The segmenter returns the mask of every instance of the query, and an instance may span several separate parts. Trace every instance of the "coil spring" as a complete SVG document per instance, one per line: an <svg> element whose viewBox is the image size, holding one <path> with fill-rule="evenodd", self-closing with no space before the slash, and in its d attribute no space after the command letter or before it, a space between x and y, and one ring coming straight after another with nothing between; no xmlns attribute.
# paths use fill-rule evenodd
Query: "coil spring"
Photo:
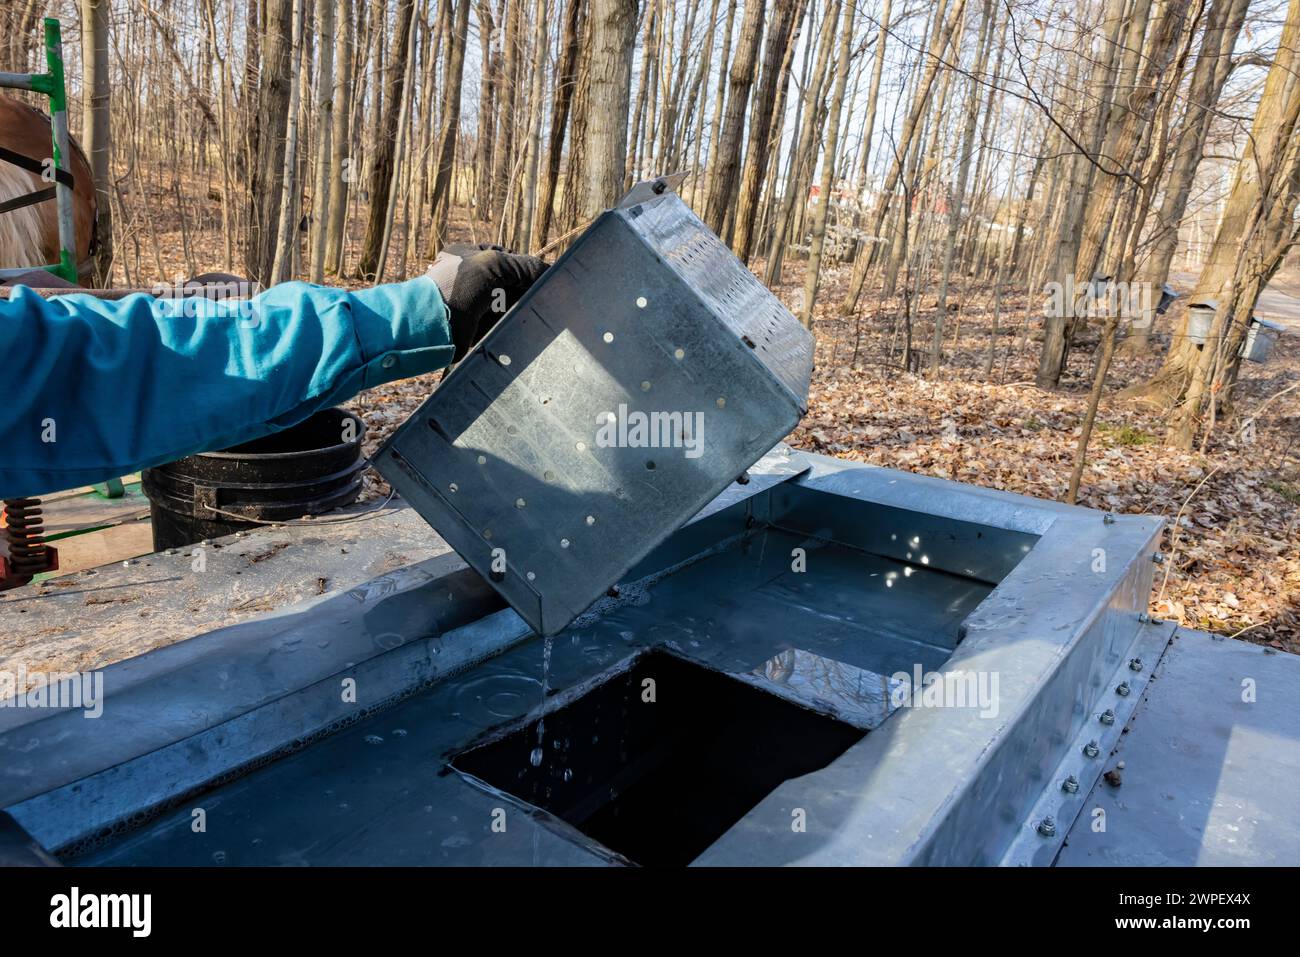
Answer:
<svg viewBox="0 0 1300 957"><path fill-rule="evenodd" d="M4 503L5 527L4 532L9 544L10 565L15 573L21 575L33 575L48 569L48 558L43 532L43 522L40 498L5 499Z"/></svg>

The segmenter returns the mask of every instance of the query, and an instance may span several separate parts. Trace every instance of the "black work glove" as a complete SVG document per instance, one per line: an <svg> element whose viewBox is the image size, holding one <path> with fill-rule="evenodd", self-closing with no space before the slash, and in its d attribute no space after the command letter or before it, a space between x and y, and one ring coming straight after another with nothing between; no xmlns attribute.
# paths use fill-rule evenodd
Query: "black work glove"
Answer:
<svg viewBox="0 0 1300 957"><path fill-rule="evenodd" d="M437 285L448 308L453 343L455 347L453 362L458 362L523 295L534 282L549 268L549 264L538 258L511 252L500 246L488 244L452 244L441 251L428 271L428 275Z"/></svg>

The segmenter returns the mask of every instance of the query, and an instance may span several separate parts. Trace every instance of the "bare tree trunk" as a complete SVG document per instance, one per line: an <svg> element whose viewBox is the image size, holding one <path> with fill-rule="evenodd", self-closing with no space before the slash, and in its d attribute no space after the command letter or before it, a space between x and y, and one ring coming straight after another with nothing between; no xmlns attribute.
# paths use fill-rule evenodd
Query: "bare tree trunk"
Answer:
<svg viewBox="0 0 1300 957"><path fill-rule="evenodd" d="M245 271L252 281L268 285L275 281L272 270L275 262L279 203L283 189L285 136L290 106L290 88L293 82L291 44L293 4L290 0L265 0L265 16L260 53L261 69L254 115L258 118L250 180L248 218L248 239L245 250Z"/></svg>
<svg viewBox="0 0 1300 957"><path fill-rule="evenodd" d="M706 25L707 38L704 43L701 60L694 84L694 91L692 95L692 108L695 112L695 124L693 128L693 152L690 166L691 176L691 203L697 210L702 209L700 202L700 191L704 188L707 178L703 175L700 162L704 135L704 125L708 95L707 84L710 75L713 47L712 33L716 26L719 0L711 0L710 11ZM734 11L734 4L730 4L729 9ZM731 32L728 22L727 36Z"/></svg>
<svg viewBox="0 0 1300 957"><path fill-rule="evenodd" d="M224 52L219 47L215 17L214 0L204 0L203 13L208 30L211 55L218 65L219 71L220 94L218 98L220 167L222 179L221 201L223 244L223 267L227 272L234 269L234 243L235 217L231 166L238 161L231 155L234 151L230 140L231 72L229 58L229 45ZM104 285L109 285L107 273L103 278Z"/></svg>
<svg viewBox="0 0 1300 957"><path fill-rule="evenodd" d="M396 203L402 169L405 164L405 158L409 150L409 133L411 108L415 87L413 72L415 64L415 42L417 34L408 28L408 43L401 53L403 76L401 92L397 98L398 126L394 147L391 178L374 281L380 284L384 281L391 239L396 219ZM409 181L405 187L409 196ZM415 4L411 3L413 13Z"/></svg>
<svg viewBox="0 0 1300 957"><path fill-rule="evenodd" d="M689 90L688 80L691 44L694 40L700 0L689 0L680 51L676 54L677 70L675 76L671 77L672 87L666 92L665 117L662 129L660 155L663 170L679 169L685 146L683 139L689 128L689 111L694 99L693 90Z"/></svg>
<svg viewBox="0 0 1300 957"><path fill-rule="evenodd" d="M818 49L816 61L804 90L803 116L797 146L793 154L782 207L769 242L764 279L767 285L774 286L779 278L784 250L799 205L808 202L804 179L804 167L812 171L814 158L813 154L821 107L823 83L828 71L827 66L840 11L840 0L827 0L828 6L818 38Z"/></svg>
<svg viewBox="0 0 1300 957"><path fill-rule="evenodd" d="M967 101L967 108L958 164L957 179L949 205L941 278L937 299L934 332L930 357L930 371L932 376L937 376L941 363L945 316L954 254L966 191L980 103L979 86L972 81ZM975 71L988 57L987 45L990 40L990 27L993 11L991 0L984 1L976 47Z"/></svg>
<svg viewBox="0 0 1300 957"><path fill-rule="evenodd" d="M973 180L975 195L972 211L965 224L965 235L958 243L958 263L971 261L969 254L972 236L977 233L979 217L974 213L993 194L993 181L996 175L997 164L993 163L985 171L985 164L992 156L992 137L995 131L1000 131L1005 99L997 96L1004 86L1002 73L1009 19L1003 16L998 36L995 42L990 32L990 40L996 44L997 54L991 79L987 84L987 93L983 109L983 126ZM995 19L999 8L995 6ZM1022 142L1018 137L1013 142ZM979 273L978 264L974 272ZM991 230L992 217L989 224Z"/></svg>
<svg viewBox="0 0 1300 957"><path fill-rule="evenodd" d="M753 241L753 232L759 204L761 189L770 155L770 139L775 125L772 121L778 92L778 82L786 76L784 67L793 48L791 37L793 26L801 15L805 0L775 0L771 14L771 21L763 58L761 80L754 99L754 109L749 113L750 140L746 155L737 212L733 248L742 261L748 262Z"/></svg>
<svg viewBox="0 0 1300 957"><path fill-rule="evenodd" d="M1174 151L1173 164L1156 218L1156 231L1147 263L1140 275L1158 290L1166 283L1177 243L1179 229L1191 192L1196 172L1203 156L1213 111L1232 68L1232 53L1249 5L1249 0L1216 0L1211 10L1187 95L1188 102L1183 124ZM1127 350L1140 353L1147 348L1154 317L1154 306L1134 325L1132 334L1124 341Z"/></svg>
<svg viewBox="0 0 1300 957"><path fill-rule="evenodd" d="M352 0L337 0L336 46L334 55L336 70L333 98L334 108L330 141L330 194L328 200L328 219L324 268L326 272L337 275L341 268L340 258L343 240L343 229L348 201L349 185L352 178L350 149L352 104L354 79L353 64L355 53L352 12Z"/></svg>
<svg viewBox="0 0 1300 957"><path fill-rule="evenodd" d="M725 233L725 219L735 199L745 123L749 105L749 93L754 81L755 63L763 29L764 0L746 0L739 41L730 70L730 80L719 141L710 153L714 174L703 220L719 236Z"/></svg>
<svg viewBox="0 0 1300 957"><path fill-rule="evenodd" d="M943 142L943 125L955 70L944 70L937 99L913 139L914 144L904 164L902 182L910 184L911 195L922 198L931 191L922 189L933 179L939 163L939 149ZM906 204L893 210L894 234L901 235L903 222L919 212L919 220L915 227L911 255L915 263L908 271L919 275L928 271L931 248L929 239L932 223L923 201L919 208ZM885 298L895 295L897 279L907 260L908 252L903 244L896 242L889 246L882 287ZM965 26L961 21L951 44L954 50L959 50Z"/></svg>
<svg viewBox="0 0 1300 957"><path fill-rule="evenodd" d="M431 183L436 174L439 127L444 109L435 92L448 86L446 75L439 77L437 67L442 49L452 46L452 7L450 3L435 5L433 0L422 0L424 6L416 20L419 42L419 53L414 70L424 75L422 83L413 85L412 96L416 97L415 86L419 86L418 101L413 102L412 123L419 124L411 135L410 161L407 172L408 180L413 180L404 199L404 216L406 220L406 233L399 273L406 274L409 261L424 258L424 250L429 241L424 234L426 223L423 211L430 202ZM428 13L432 6L437 11L431 20ZM443 60L444 66L449 65L449 54Z"/></svg>
<svg viewBox="0 0 1300 957"><path fill-rule="evenodd" d="M874 130L888 36L891 25L892 0L884 0L879 21L879 26L874 54L871 79L867 99L867 110L863 130L863 146L861 150L858 177L858 187L861 199L865 201L869 180L870 161L872 156L871 144Z"/></svg>
<svg viewBox="0 0 1300 957"><path fill-rule="evenodd" d="M585 167L583 182L571 184L581 193L578 215L584 219L593 219L617 200L623 186L627 138L627 120L630 103L632 47L635 34L637 15L637 0L591 0L591 35L589 104L585 137Z"/></svg>
<svg viewBox="0 0 1300 957"><path fill-rule="evenodd" d="M564 25L561 43L563 50L559 66L548 146L548 157L544 184L539 199L538 222L534 240L537 247L545 245L551 224L565 138L571 106L574 97L579 49L586 0L568 0L565 10Z"/></svg>
<svg viewBox="0 0 1300 957"><path fill-rule="evenodd" d="M360 275L367 281L375 282L388 218L389 196L393 186L398 129L404 103L404 89L415 0L400 0L397 10L397 28L390 51L388 67L389 72L382 120L376 132L371 168L369 195L370 209L359 260Z"/></svg>
<svg viewBox="0 0 1300 957"><path fill-rule="evenodd" d="M815 20L815 5L808 0L801 0L794 29L782 63L776 98L769 124L768 149L770 154L764 181L759 187L759 198L755 229L750 241L750 254L765 253L780 203L778 186L781 173L781 148L787 123L786 112L789 88L791 84L798 43L806 22L810 32L809 38L804 44L805 54L811 47L811 31ZM797 105L791 128L797 134L802 119Z"/></svg>
<svg viewBox="0 0 1300 957"><path fill-rule="evenodd" d="M313 198L312 250L310 264L310 280L315 283L323 283L329 212L331 137L333 133L333 111L336 92L333 71L334 46L336 41L334 0L319 0L317 8L319 39L318 43L320 63L317 79L316 118L319 130Z"/></svg>
<svg viewBox="0 0 1300 957"><path fill-rule="evenodd" d="M881 198L873 215L870 236L880 237L893 195L904 173L906 158L919 131L933 82L963 15L966 0L955 0L945 19L945 0L940 0L934 11L934 27L924 65L887 175L882 188ZM848 292L840 308L841 315L850 316L856 309L868 268L876 253L877 246L867 245L856 260Z"/></svg>
<svg viewBox="0 0 1300 957"><path fill-rule="evenodd" d="M1075 271L1086 242L1095 248L1106 241L1105 231L1099 231L1100 215L1109 215L1112 209L1089 203L1097 165L1113 156L1118 145L1124 112L1118 101L1128 96L1136 80L1137 59L1142 52L1152 0L1103 0L1105 48L1091 70L1083 103L1076 110L1075 130L1067 136L1062 130L1056 141L1071 152L1068 159L1059 164L1048 209L1061 208L1048 242L1042 248L1045 272L1064 285L1068 280L1091 281L1094 262L1086 274ZM1040 388L1055 388L1065 364L1073 328L1070 317L1046 316L1045 335L1037 379ZM1074 61L1064 89L1073 91L1088 61ZM1093 210L1093 229L1087 230L1087 215ZM1115 173L1119 167L1112 162L1109 169Z"/></svg>
<svg viewBox="0 0 1300 957"><path fill-rule="evenodd" d="M1120 177L1134 172L1129 168L1150 120L1148 109L1157 96L1157 85L1164 77L1161 71L1172 60L1188 10L1187 0L1154 0L1160 7L1149 37L1145 33L1153 0L1136 0L1115 90L1111 94L1112 105L1101 139L1099 157L1109 171L1109 175L1093 163L1086 164L1090 180L1075 272L1076 280L1085 282L1108 269L1104 254L1108 246L1107 239L1116 210L1115 198L1121 189ZM1152 69L1158 62L1160 70Z"/></svg>
<svg viewBox="0 0 1300 957"><path fill-rule="evenodd" d="M1103 140L1101 154L1105 165L1094 171L1092 187L1087 190L1086 213L1073 272L1075 283L1087 284L1095 276L1113 274L1114 268L1103 256L1117 206L1115 199L1125 179L1133 176L1133 158L1150 123L1152 106L1162 85L1178 81L1166 74L1177 48L1189 10L1182 0L1161 0L1159 13L1144 48L1145 63L1133 89L1116 99L1123 99L1122 114L1116 124L1117 106L1112 109L1107 133ZM1058 383L1064 367L1075 322L1052 317L1044 343L1036 379L1040 387L1051 388ZM1119 76L1119 90L1123 91L1135 67L1129 66L1134 42L1142 47L1137 29L1137 14L1126 41L1129 46ZM1138 0L1138 9L1150 0Z"/></svg>
<svg viewBox="0 0 1300 957"><path fill-rule="evenodd" d="M1290 0L1278 51L1269 70L1262 95L1209 256L1190 301L1217 300L1218 307L1207 341L1200 348L1184 335L1177 336L1165 362L1148 388L1170 397L1176 404L1168 419L1168 439L1181 448L1191 448L1203 410L1210 397L1222 405L1236 381L1240 361L1239 353L1259 294L1278 269L1286 253L1298 238L1294 217L1300 194L1300 84L1295 77L1300 60L1300 0Z"/></svg>
<svg viewBox="0 0 1300 957"><path fill-rule="evenodd" d="M460 109L465 49L468 37L468 19L471 0L458 0L449 51L446 88L443 92L443 122L437 154L437 171L430 202L433 220L428 253L431 259L445 242L449 212L451 206L455 151L460 120Z"/></svg>
<svg viewBox="0 0 1300 957"><path fill-rule="evenodd" d="M722 34L722 47L719 55L717 71L718 77L713 110L710 122L710 130L708 142L709 172L703 179L702 187L705 191L704 201L707 207L713 193L713 182L717 175L717 170L715 162L723 117L728 80L728 66L731 54L731 47L735 15L738 0L727 0L727 13Z"/></svg>
<svg viewBox="0 0 1300 957"><path fill-rule="evenodd" d="M478 0L476 8L480 41L480 61L482 74L478 107L478 122L476 140L474 203L477 218L485 223L492 220L492 197L494 193L493 168L496 131L495 104L500 82L499 72L500 66L499 41L495 44L493 39L497 32L490 0Z"/></svg>
<svg viewBox="0 0 1300 957"><path fill-rule="evenodd" d="M294 252L298 239L296 210L296 199L299 188L297 162L298 156L299 104L301 85L300 71L303 45L302 29L303 23L302 0L294 0L292 13L290 85L287 122L283 158L282 188L278 218L278 229L271 278L273 284L293 278Z"/></svg>
<svg viewBox="0 0 1300 957"><path fill-rule="evenodd" d="M1161 178L1167 152L1167 134L1147 138L1138 152L1136 167L1141 171L1122 191L1114 222L1118 229L1111 230L1108 251L1115 266L1115 280L1128 284L1136 276L1135 257L1143 224L1148 216L1154 191ZM1115 348L1116 332L1120 316L1119 309L1112 304L1106 311L1099 357L1074 457L1072 472L1065 498L1068 504L1076 504L1087 456L1088 447ZM1178 79L1185 62L1185 50L1163 94L1154 108L1149 125L1167 131L1173 96L1179 85Z"/></svg>
<svg viewBox="0 0 1300 957"><path fill-rule="evenodd" d="M110 120L111 92L108 57L110 0L81 0L83 37L82 43L86 106L83 112L82 145L89 159L95 185L96 207L93 245L96 249L93 277L95 286L107 288L112 270L113 248L110 184L110 166L112 147Z"/></svg>
<svg viewBox="0 0 1300 957"><path fill-rule="evenodd" d="M571 231L578 225L584 190L578 185L585 181L587 164L586 156L588 117L590 110L592 36L594 31L590 6L583 19L575 79L568 157L565 172L565 187L558 221L561 229Z"/></svg>
<svg viewBox="0 0 1300 957"><path fill-rule="evenodd" d="M547 0L535 0L535 28L529 131L523 200L518 245L526 250L532 248L534 241L534 220L537 198L540 163L541 129L544 117L543 100L545 87L547 42Z"/></svg>
<svg viewBox="0 0 1300 957"><path fill-rule="evenodd" d="M500 227L505 214L509 189L512 184L511 163L515 148L515 112L518 93L520 14L523 0L505 0L502 63L502 72L497 92L498 117L492 159L492 182L490 222Z"/></svg>
<svg viewBox="0 0 1300 957"><path fill-rule="evenodd" d="M812 329L816 297L820 276L820 267L824 250L828 211L832 201L842 111L849 69L851 48L856 15L856 0L846 0L845 12L833 93L829 113L822 168L819 201L813 212L812 239L803 292L803 307L799 315L800 320L807 328Z"/></svg>
<svg viewBox="0 0 1300 957"><path fill-rule="evenodd" d="M644 30L642 42L643 58L635 102L631 116L631 128L629 134L629 150L625 166L629 177L636 175L638 148L645 131L647 108L657 55L656 32L659 26L658 6L656 0L649 0L644 18ZM625 189L628 185L625 178Z"/></svg>

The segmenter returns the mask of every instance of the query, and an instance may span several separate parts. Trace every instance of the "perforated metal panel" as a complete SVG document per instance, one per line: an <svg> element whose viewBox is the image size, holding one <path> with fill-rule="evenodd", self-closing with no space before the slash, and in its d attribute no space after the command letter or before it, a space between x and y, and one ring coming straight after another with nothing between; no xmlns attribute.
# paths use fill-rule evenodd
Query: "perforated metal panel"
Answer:
<svg viewBox="0 0 1300 957"><path fill-rule="evenodd" d="M671 192L602 214L376 455L376 467L469 564L487 577L526 621L544 635L560 630L796 426L805 409L813 354L813 338L676 196Z"/></svg>

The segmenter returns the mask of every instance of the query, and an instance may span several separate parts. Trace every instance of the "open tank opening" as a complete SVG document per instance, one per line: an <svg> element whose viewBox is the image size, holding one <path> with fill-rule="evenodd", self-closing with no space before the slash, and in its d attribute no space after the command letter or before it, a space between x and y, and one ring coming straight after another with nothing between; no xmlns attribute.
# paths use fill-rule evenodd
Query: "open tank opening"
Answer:
<svg viewBox="0 0 1300 957"><path fill-rule="evenodd" d="M199 835L189 827L194 798L93 846L68 846L77 864L412 864L582 863L616 854L641 865L684 864L694 860L784 781L817 771L889 719L899 705L894 692L915 673L941 670L962 641L964 622L1036 543L1038 536L778 485L770 503L746 503L686 527L627 579L620 593L550 640L524 640L302 748L290 748L201 794L209 828ZM513 816L507 832L492 830L501 798L469 778L566 823L553 828ZM641 703L642 682L655 679L656 703ZM538 708L548 709L537 766ZM443 650L470 639L468 633L439 639ZM367 698L398 690L366 682Z"/></svg>
<svg viewBox="0 0 1300 957"><path fill-rule="evenodd" d="M452 767L552 814L635 864L681 866L691 862L783 781L823 768L865 735L864 731L798 706L735 679L660 651L639 656L630 669L600 684L576 700L493 741L457 755Z"/></svg>

